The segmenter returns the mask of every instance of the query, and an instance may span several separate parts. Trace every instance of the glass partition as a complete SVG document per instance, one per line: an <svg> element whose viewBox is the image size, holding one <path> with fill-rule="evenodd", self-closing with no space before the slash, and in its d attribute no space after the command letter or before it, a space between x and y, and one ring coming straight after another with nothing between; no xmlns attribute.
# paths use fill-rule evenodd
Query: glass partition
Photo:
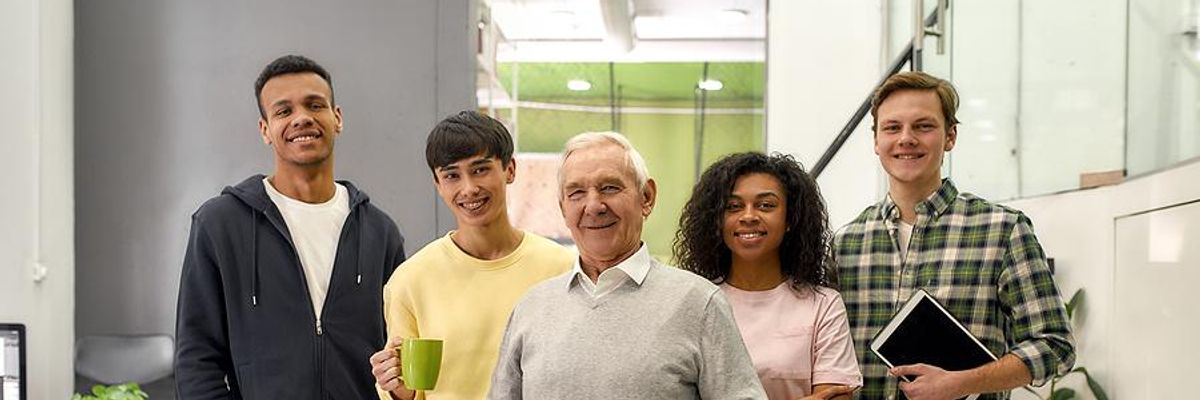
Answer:
<svg viewBox="0 0 1200 400"><path fill-rule="evenodd" d="M1119 176L1146 173L1200 156L1200 39L1196 39L1200 18L1200 0L1067 0L1050 2L952 2L946 13L947 51L938 55L935 36L925 36L924 71L953 81L961 96L958 144L948 156L946 172L966 190L996 200L1034 196L1082 188L1084 177L1102 173ZM913 0L887 0L887 43L890 54L897 54L913 35ZM924 0L926 14L934 12L937 0Z"/></svg>

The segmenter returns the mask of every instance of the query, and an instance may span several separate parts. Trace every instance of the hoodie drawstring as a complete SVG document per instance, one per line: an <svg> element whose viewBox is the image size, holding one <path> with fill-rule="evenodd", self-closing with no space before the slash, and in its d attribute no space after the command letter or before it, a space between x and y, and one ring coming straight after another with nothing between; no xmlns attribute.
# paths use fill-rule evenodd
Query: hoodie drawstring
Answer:
<svg viewBox="0 0 1200 400"><path fill-rule="evenodd" d="M258 266L257 243L257 227L259 219L259 212L256 210L251 210L254 217L252 227L252 279L251 295L252 307L257 307L257 295L259 283L258 281L259 275Z"/></svg>
<svg viewBox="0 0 1200 400"><path fill-rule="evenodd" d="M358 244L358 253L356 259L356 285L361 286L361 281L362 262L363 254L363 242L365 242L364 234L364 230L362 218L363 211L359 210L356 214L355 212L357 221L359 233Z"/></svg>

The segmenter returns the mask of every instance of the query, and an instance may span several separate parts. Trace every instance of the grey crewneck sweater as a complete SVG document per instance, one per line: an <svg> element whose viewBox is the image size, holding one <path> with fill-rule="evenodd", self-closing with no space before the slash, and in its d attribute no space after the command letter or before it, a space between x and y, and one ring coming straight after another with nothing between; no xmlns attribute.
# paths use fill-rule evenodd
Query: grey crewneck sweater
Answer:
<svg viewBox="0 0 1200 400"><path fill-rule="evenodd" d="M651 261L651 267L641 286L628 279L612 293L594 301L579 285L571 285L572 273L564 274L535 286L514 309L502 343L489 399L764 399L765 395L733 318L731 309L716 285L694 274Z"/></svg>

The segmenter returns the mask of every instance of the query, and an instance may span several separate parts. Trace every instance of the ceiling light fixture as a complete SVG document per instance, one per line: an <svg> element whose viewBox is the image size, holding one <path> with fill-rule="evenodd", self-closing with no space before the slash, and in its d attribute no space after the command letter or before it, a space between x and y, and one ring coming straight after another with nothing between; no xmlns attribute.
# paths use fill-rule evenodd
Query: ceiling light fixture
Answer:
<svg viewBox="0 0 1200 400"><path fill-rule="evenodd" d="M747 19L749 12L743 9L727 9L720 11L718 17L724 24L734 24L743 22Z"/></svg>
<svg viewBox="0 0 1200 400"><path fill-rule="evenodd" d="M585 91L590 90L592 86L591 83L585 80L577 79L572 79L567 82L567 88L572 91Z"/></svg>
<svg viewBox="0 0 1200 400"><path fill-rule="evenodd" d="M703 90L710 91L718 91L723 88L723 84L720 80L709 79L698 82L698 87Z"/></svg>

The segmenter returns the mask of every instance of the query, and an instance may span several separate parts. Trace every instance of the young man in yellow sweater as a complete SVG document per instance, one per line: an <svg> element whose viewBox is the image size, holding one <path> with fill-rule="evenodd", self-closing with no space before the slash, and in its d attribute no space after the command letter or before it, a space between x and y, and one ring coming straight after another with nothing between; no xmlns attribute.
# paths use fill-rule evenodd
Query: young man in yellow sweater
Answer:
<svg viewBox="0 0 1200 400"><path fill-rule="evenodd" d="M515 162L512 158L513 144L510 134L499 121L474 111L464 111L446 118L434 127L427 140L426 156L438 194L456 218L457 229L427 245L397 268L384 288L384 311L389 340L385 348L371 356L372 369L382 399L414 399L417 393L406 388L400 378L400 360L394 351L404 338L436 338L444 340L442 365L436 388L422 393L425 399L482 399L487 395L501 340L510 314L517 301L535 284L568 271L573 265L575 253L547 239L511 226L507 212L506 187L515 179Z"/></svg>

